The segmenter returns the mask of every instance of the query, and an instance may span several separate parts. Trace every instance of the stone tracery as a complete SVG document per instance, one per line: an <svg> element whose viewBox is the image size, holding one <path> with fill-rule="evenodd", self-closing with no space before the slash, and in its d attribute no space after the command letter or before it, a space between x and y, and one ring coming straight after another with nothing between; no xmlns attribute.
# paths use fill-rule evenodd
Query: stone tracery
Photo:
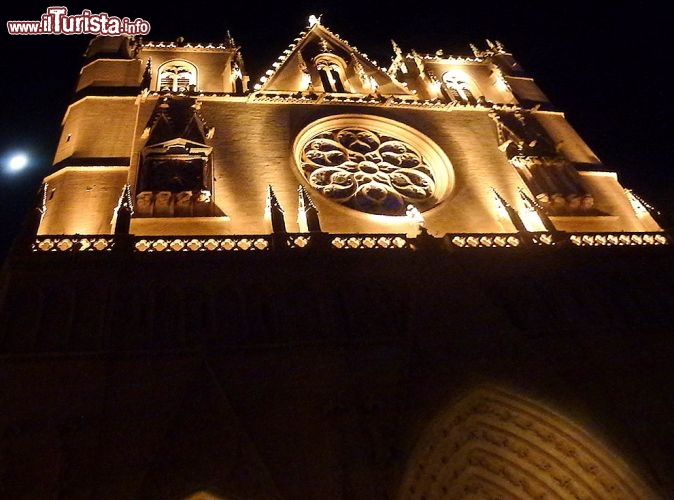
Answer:
<svg viewBox="0 0 674 500"><path fill-rule="evenodd" d="M408 204L424 204L433 198L436 182L432 170L422 155L412 146L403 140L362 127L343 127L322 132L312 137L303 145L301 153L301 171L312 186L327 197L357 210L380 215L404 215Z"/></svg>

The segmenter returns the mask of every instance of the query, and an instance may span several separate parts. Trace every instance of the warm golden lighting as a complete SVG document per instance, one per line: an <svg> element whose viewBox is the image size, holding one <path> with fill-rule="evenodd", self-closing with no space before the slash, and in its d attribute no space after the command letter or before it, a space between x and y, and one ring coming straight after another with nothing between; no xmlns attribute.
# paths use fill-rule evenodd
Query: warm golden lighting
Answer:
<svg viewBox="0 0 674 500"><path fill-rule="evenodd" d="M310 74L306 73L302 73L301 80L301 86L303 90L307 90L311 88L312 82Z"/></svg>
<svg viewBox="0 0 674 500"><path fill-rule="evenodd" d="M496 76L494 81L496 89L501 92L508 92L510 91L509 87L501 70L499 69L500 70L496 70Z"/></svg>
<svg viewBox="0 0 674 500"><path fill-rule="evenodd" d="M178 500L215 500L253 498L440 500L656 500L649 486L669 486L667 454L653 449L671 437L661 398L671 386L664 347L672 333L670 283L663 272L674 241L651 206L621 184L498 41L484 50L421 53L394 45L388 70L322 24L315 14L272 63L257 59L249 66L228 32L222 44L144 41L136 37L95 37L107 49L87 56L63 120L57 149L0 281L1 377L17 400L3 405L0 476L9 478L8 499L97 490L118 498L131 490ZM366 18L360 4L342 4L344 19ZM523 386L532 393L474 384L489 380ZM451 19L454 5L447 2L428 14ZM273 48L270 32L247 35ZM472 5L477 17L494 16L486 5ZM176 27L186 9L205 7L190 3L176 10ZM251 3L255 15L270 14ZM384 20L373 15L369 28Z"/></svg>
<svg viewBox="0 0 674 500"><path fill-rule="evenodd" d="M530 77L514 77L502 45L490 42L487 50L473 49L474 58L437 51L425 54L393 45L395 56L388 71L322 24L320 14L311 14L306 28L282 50L249 93L247 69L233 39L224 44L159 42L144 42L132 61L100 58L87 63L78 83L79 90L100 85L123 88L138 84L132 75L141 75L149 87L142 95L109 97L93 91L69 106L63 120L63 131L55 159L59 166L74 162L51 175L38 235L98 235L116 232L119 195L124 185L129 183L134 203L128 232L139 236L177 238L268 233L273 218L278 232L285 222L291 231L343 234L404 234L409 237L421 222L430 235L468 234L457 238L464 248L501 246L492 236L496 231L530 233L527 239L548 247L553 240L540 234L555 233L554 241L608 246L620 230L644 235L660 230L651 207L620 185L615 175L602 174L603 165L558 112L544 111L537 105L546 101ZM142 189L148 177L143 170L159 115L152 115L152 108L171 98L176 103L181 95L193 100L194 123L176 123L173 115L164 125L190 131L198 121L204 143L213 148L203 172L195 170L196 185L175 191ZM308 188L315 205L309 219L302 209L286 221L281 212L264 209L266 184L273 184L281 200L294 212L297 206L289 194L298 185ZM188 209L191 191L200 205L221 207L224 213L198 221ZM277 123L292 123L297 131L290 155L284 149ZM619 237L620 244L662 244L653 236L639 237ZM536 206L512 192L522 181ZM248 136L270 147L250 148L243 146ZM105 135L99 133L101 115L109 117ZM422 215L423 222L407 213L409 203ZM521 107L519 97L541 102ZM486 192L496 185L504 198ZM575 164L589 166L578 174ZM333 116L336 108L350 112ZM186 140L185 148L196 147ZM214 122L206 125L204 115Z"/></svg>
<svg viewBox="0 0 674 500"><path fill-rule="evenodd" d="M510 221L510 216L505 206L504 201L494 188L491 188L494 203L498 219L502 221Z"/></svg>
<svg viewBox="0 0 674 500"><path fill-rule="evenodd" d="M205 490L203 490L191 494L188 496L183 498L182 500L227 500L226 497L219 496Z"/></svg>
<svg viewBox="0 0 674 500"><path fill-rule="evenodd" d="M309 125L297 135L294 148L298 170L310 185L328 199L355 210L375 215L394 216L405 215L406 204L413 203L421 211L429 209L448 196L453 184L454 177L451 163L441 149L427 137L405 124L380 117L344 114L324 118Z"/></svg>
<svg viewBox="0 0 674 500"><path fill-rule="evenodd" d="M406 210L406 214L410 221L416 224L423 225L424 221L424 217L421 213L414 205L408 204Z"/></svg>
<svg viewBox="0 0 674 500"><path fill-rule="evenodd" d="M534 232L546 231L547 229L536 209L537 208L533 205L534 201L531 199L520 189L519 191L524 209L518 212L519 215L527 230Z"/></svg>
<svg viewBox="0 0 674 500"><path fill-rule="evenodd" d="M369 84L368 86L372 92L376 92L378 89L379 85L374 77L370 76L369 76L368 80Z"/></svg>
<svg viewBox="0 0 674 500"><path fill-rule="evenodd" d="M624 191L628 198L634 212L638 216L647 215L649 212L645 205L640 199L636 197L632 190L626 189Z"/></svg>
<svg viewBox="0 0 674 500"><path fill-rule="evenodd" d="M307 211L305 206L303 197L299 196L297 221L300 232L309 232L309 226L307 218Z"/></svg>
<svg viewBox="0 0 674 500"><path fill-rule="evenodd" d="M483 388L470 393L446 410L438 414L422 434L408 463L406 473L397 498L401 500L441 500L464 497L467 492L471 492L471 498L574 498L649 500L658 497L639 478L615 450L611 450L577 424L537 402L500 389Z"/></svg>

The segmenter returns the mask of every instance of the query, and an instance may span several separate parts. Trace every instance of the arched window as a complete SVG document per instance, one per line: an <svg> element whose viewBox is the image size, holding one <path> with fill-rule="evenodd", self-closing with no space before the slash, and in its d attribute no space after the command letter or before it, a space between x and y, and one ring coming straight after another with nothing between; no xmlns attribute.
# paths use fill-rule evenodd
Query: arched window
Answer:
<svg viewBox="0 0 674 500"><path fill-rule="evenodd" d="M457 101L469 103L475 103L477 102L471 89L473 84L469 77L462 72L458 71L447 71L442 76L442 80L441 91L446 98L452 101Z"/></svg>
<svg viewBox="0 0 674 500"><path fill-rule="evenodd" d="M324 90L326 92L337 92L341 93L346 92L344 84L346 77L343 61L340 58L323 55L316 59L315 65Z"/></svg>
<svg viewBox="0 0 674 500"><path fill-rule="evenodd" d="M178 92L187 92L196 89L197 83L197 70L195 66L187 61L179 60L174 60L165 63L158 68L157 90L161 91Z"/></svg>

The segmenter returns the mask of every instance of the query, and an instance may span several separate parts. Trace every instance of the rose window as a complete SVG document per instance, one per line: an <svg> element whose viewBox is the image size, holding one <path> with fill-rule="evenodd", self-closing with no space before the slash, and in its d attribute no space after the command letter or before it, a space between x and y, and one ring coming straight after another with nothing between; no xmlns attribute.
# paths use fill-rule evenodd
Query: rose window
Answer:
<svg viewBox="0 0 674 500"><path fill-rule="evenodd" d="M318 133L304 143L300 155L301 171L312 187L328 198L360 211L382 215L405 215L407 205L423 206L432 201L436 188L436 181L433 171L418 150L403 140L360 127L345 127Z"/></svg>

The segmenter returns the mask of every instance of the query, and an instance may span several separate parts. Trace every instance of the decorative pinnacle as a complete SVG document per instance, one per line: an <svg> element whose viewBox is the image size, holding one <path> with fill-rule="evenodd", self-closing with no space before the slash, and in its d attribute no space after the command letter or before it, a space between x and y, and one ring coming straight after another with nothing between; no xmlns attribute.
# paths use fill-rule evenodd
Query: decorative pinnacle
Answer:
<svg viewBox="0 0 674 500"><path fill-rule="evenodd" d="M227 29L225 41L225 46L228 48L236 48L235 40L234 39L231 35L230 31L228 30Z"/></svg>
<svg viewBox="0 0 674 500"><path fill-rule="evenodd" d="M322 49L324 53L330 53L331 51L331 49L328 43L325 39L321 38L320 44Z"/></svg>
<svg viewBox="0 0 674 500"><path fill-rule="evenodd" d="M268 185L267 194L267 208L271 210L271 209L280 211L282 213L284 212L275 194L271 185Z"/></svg>
<svg viewBox="0 0 674 500"><path fill-rule="evenodd" d="M494 187L491 187L491 189L495 199L499 203L505 208L510 206L506 200L502 197Z"/></svg>
<svg viewBox="0 0 674 500"><path fill-rule="evenodd" d="M402 57L402 50L399 45L394 41L396 40L391 39L391 41L394 53L399 57Z"/></svg>
<svg viewBox="0 0 674 500"><path fill-rule="evenodd" d="M316 209L315 205L314 205L313 201L304 187L300 185L298 188L299 202L300 208L304 209L311 208Z"/></svg>

